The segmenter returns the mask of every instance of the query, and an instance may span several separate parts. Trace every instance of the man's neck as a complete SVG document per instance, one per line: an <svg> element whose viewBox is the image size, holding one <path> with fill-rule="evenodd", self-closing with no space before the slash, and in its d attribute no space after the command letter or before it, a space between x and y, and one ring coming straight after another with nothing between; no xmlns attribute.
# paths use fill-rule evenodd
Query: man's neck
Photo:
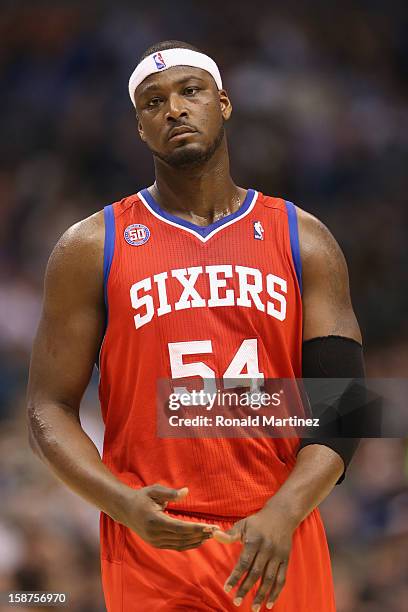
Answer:
<svg viewBox="0 0 408 612"><path fill-rule="evenodd" d="M154 198L164 210L198 225L208 225L227 215L236 211L245 199L246 191L236 186L230 177L228 155L225 149L221 146L208 162L199 167L191 168L173 168L159 159L155 158L155 165L156 183L148 189Z"/></svg>

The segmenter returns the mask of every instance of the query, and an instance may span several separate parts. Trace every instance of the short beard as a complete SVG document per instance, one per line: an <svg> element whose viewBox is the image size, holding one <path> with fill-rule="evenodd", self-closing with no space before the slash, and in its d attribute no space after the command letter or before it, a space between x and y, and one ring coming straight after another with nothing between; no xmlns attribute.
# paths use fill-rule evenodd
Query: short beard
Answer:
<svg viewBox="0 0 408 612"><path fill-rule="evenodd" d="M202 151L193 150L189 150L188 147L181 147L175 150L170 155L164 155L152 150L153 155L174 168L178 168L197 167L209 161L221 144L225 132L223 123L222 123L219 131L213 142L209 146L206 150Z"/></svg>

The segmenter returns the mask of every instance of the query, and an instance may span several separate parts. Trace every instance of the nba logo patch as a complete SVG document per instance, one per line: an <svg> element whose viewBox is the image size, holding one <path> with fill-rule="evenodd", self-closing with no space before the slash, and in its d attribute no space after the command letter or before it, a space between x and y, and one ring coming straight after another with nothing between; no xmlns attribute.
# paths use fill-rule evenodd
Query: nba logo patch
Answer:
<svg viewBox="0 0 408 612"><path fill-rule="evenodd" d="M254 231L254 238L258 240L263 240L263 238L264 230L260 221L256 221L253 223Z"/></svg>
<svg viewBox="0 0 408 612"><path fill-rule="evenodd" d="M157 53L153 55L153 57L154 60L156 65L157 70L161 70L165 68L166 68L166 64L160 52Z"/></svg>
<svg viewBox="0 0 408 612"><path fill-rule="evenodd" d="M149 240L150 236L150 230L145 225L141 224L134 224L127 227L124 232L124 237L127 243L133 246L139 246L145 244Z"/></svg>

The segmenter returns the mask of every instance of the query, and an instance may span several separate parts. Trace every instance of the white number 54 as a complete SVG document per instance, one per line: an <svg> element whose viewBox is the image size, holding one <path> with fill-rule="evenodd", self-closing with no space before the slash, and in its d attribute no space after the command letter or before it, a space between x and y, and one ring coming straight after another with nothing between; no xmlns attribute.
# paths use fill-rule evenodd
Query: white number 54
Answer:
<svg viewBox="0 0 408 612"><path fill-rule="evenodd" d="M213 352L211 340L193 341L172 343L168 344L171 372L172 379L200 376L204 382L203 389L205 393L216 393L215 371L201 361L184 363L183 358L188 355L209 354ZM259 387L264 378L264 374L259 371L258 356L258 343L256 338L243 340L223 375L224 388L231 388L239 386L250 386L252 392ZM174 392L178 394L189 393L186 387L175 387Z"/></svg>

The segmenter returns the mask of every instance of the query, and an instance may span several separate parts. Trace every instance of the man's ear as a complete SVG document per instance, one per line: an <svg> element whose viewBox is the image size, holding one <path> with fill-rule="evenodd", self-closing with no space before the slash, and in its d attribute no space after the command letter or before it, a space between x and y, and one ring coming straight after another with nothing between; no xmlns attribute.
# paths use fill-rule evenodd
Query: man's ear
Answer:
<svg viewBox="0 0 408 612"><path fill-rule="evenodd" d="M230 117L232 112L232 105L226 90L225 91L224 89L219 91L220 104L222 116L226 122Z"/></svg>
<svg viewBox="0 0 408 612"><path fill-rule="evenodd" d="M142 141L145 142L146 142L146 137L145 139L144 133L141 122L137 116L136 117L138 121L138 129L139 135Z"/></svg>

